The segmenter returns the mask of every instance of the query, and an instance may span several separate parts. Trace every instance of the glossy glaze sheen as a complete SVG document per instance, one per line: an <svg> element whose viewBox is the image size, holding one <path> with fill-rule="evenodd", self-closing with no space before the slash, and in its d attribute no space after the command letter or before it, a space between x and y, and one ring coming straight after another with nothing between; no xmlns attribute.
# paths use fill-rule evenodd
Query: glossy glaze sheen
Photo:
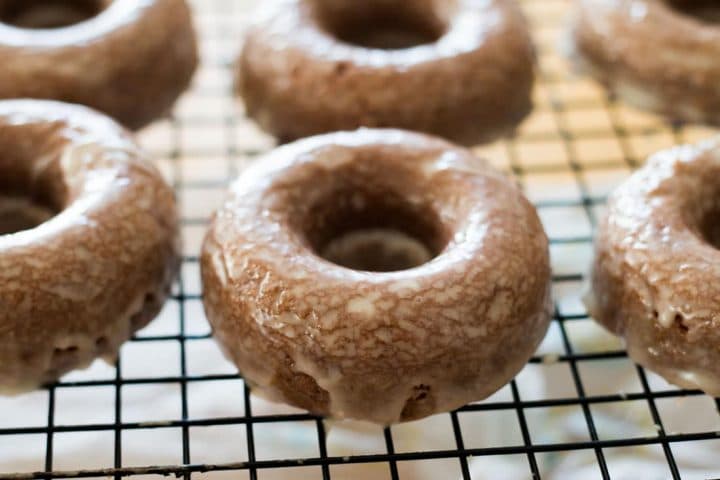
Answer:
<svg viewBox="0 0 720 480"><path fill-rule="evenodd" d="M238 65L238 89L244 100L249 114L265 129L285 141L320 133L364 127L396 127L436 134L466 144L475 144L490 140L513 129L531 110L531 92L534 80L534 53L525 20L514 0L405 0L421 11L432 10L439 21L447 24L447 30L436 42L411 48L392 50L371 49L340 42L320 26L313 9L314 0L282 0L267 3L254 27L250 29ZM395 0L373 0L367 4L392 4Z"/></svg>
<svg viewBox="0 0 720 480"><path fill-rule="evenodd" d="M659 373L671 382L684 387L701 389L715 396L720 394L720 251L708 242L705 232L720 221L720 189L716 180L720 177L720 142L710 141L696 146L685 146L658 153L650 159L649 163L613 194L609 203L609 210L599 229L593 275L594 297L589 305L592 315L610 330L625 337L630 356L639 363Z"/></svg>
<svg viewBox="0 0 720 480"><path fill-rule="evenodd" d="M264 157L235 182L223 207L217 212L205 241L201 260L205 307L218 341L255 391L267 397L336 418L355 418L385 424L419 418L485 398L509 381L523 366L545 334L550 318L550 274L547 239L535 211L516 187L465 150L432 137L395 130L363 130L314 137L282 147ZM352 203L359 205L380 191L382 199L392 194L418 207L443 235L445 244L436 258L414 269L385 273L375 273L346 269L315 256L309 244L308 222L324 223L316 212L343 202L335 196L354 180Z"/></svg>
<svg viewBox="0 0 720 480"><path fill-rule="evenodd" d="M622 98L635 106L663 114L674 120L720 124L720 52L720 24L703 21L670 8L665 0L577 0L577 8L572 30L572 38L568 45L570 54L579 69L594 76Z"/></svg>
<svg viewBox="0 0 720 480"><path fill-rule="evenodd" d="M95 17L72 26L52 29L23 29L0 23L0 63L3 69L0 78L0 98L43 98L83 104L105 112L130 128L137 129L168 113L178 96L188 87L197 63L197 48L189 9L184 0L114 0L108 7Z"/></svg>
<svg viewBox="0 0 720 480"><path fill-rule="evenodd" d="M61 213L33 229L0 236L0 392L23 391L53 380L72 369L86 366L97 357L114 358L120 345L155 316L165 300L178 265L178 226L173 193L128 134L108 118L83 107L47 101L0 101L0 181L5 189L48 199Z"/></svg>

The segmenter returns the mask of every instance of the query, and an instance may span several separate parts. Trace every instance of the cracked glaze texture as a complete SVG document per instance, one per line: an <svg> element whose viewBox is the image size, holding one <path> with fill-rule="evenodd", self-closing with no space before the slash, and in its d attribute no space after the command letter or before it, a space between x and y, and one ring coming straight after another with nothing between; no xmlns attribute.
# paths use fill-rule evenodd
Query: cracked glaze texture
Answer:
<svg viewBox="0 0 720 480"><path fill-rule="evenodd" d="M0 101L0 189L6 195L23 195L41 201L59 213L35 228L0 236L0 392L9 393L20 392L54 380L71 369L87 366L96 357L114 358L121 344L158 313L167 295L178 264L178 225L173 193L128 134L108 118L83 107L48 101Z"/></svg>
<svg viewBox="0 0 720 480"><path fill-rule="evenodd" d="M720 396L720 253L720 189L716 179L720 177L720 142L713 140L695 146L687 145L658 153L611 196L608 213L599 227L593 276L594 295L588 305L593 316L610 330L626 339L629 355L637 362L660 374L673 383L686 388L698 388L715 396Z"/></svg>
<svg viewBox="0 0 720 480"><path fill-rule="evenodd" d="M217 212L204 244L201 260L205 307L218 341L256 393L331 417L361 419L383 424L416 419L485 398L509 381L524 365L545 334L550 318L550 273L547 238L535 211L517 188L468 151L432 137L399 130L362 130L313 137L279 148L260 160L235 182L223 207ZM438 254L430 261L410 270L381 273L346 269L313 254L333 223L339 230L368 226L390 226L414 234Z"/></svg>
<svg viewBox="0 0 720 480"><path fill-rule="evenodd" d="M104 112L130 128L137 129L168 113L177 98L188 87L197 64L197 47L189 9L184 0L98 0L105 8L97 16L67 27L48 29L21 28L0 22L0 63L2 67L0 78L0 98L43 98L83 104Z"/></svg>
<svg viewBox="0 0 720 480"><path fill-rule="evenodd" d="M715 124L720 125L720 47L720 24L701 20L703 13L698 7L696 16L681 12L668 4L666 0L578 0L568 49L579 70L591 74L624 100L638 107L660 113L674 120ZM704 3L678 0L685 8Z"/></svg>
<svg viewBox="0 0 720 480"><path fill-rule="evenodd" d="M238 90L244 99L248 113L266 130L285 141L321 133L365 127L396 127L436 134L464 144L475 144L493 139L512 130L530 112L535 56L525 19L514 0L373 0L359 2L352 0L282 0L266 4L248 33L238 64ZM384 49L358 45L339 40L338 35L351 36L387 22L389 32L379 32L386 38L366 39L382 44L399 24L408 23L427 43L406 48Z"/></svg>

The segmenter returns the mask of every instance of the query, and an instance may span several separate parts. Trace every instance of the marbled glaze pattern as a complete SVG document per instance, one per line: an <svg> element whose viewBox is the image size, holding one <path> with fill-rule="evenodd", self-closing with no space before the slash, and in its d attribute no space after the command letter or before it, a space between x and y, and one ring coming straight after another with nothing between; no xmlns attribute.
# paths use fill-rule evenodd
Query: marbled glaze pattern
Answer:
<svg viewBox="0 0 720 480"><path fill-rule="evenodd" d="M673 120L714 124L720 124L720 49L720 24L702 20L672 8L666 0L577 0L577 8L568 45L568 54L575 62L578 69L595 77L624 100L638 107L662 114ZM683 2L691 6L694 2Z"/></svg>
<svg viewBox="0 0 720 480"><path fill-rule="evenodd" d="M0 391L10 393L27 390L53 380L72 369L86 366L97 357L114 358L120 345L158 313L167 296L178 265L178 223L173 193L128 134L112 120L83 107L42 100L0 101L0 188L5 195L21 195L41 201L60 213L35 228L0 236Z"/></svg>
<svg viewBox="0 0 720 480"><path fill-rule="evenodd" d="M664 376L668 381L687 388L699 388L714 396L720 395L720 231L720 189L716 180L720 175L720 142L716 140L696 145L686 145L658 153L649 160L648 164L617 190L610 199L608 213L599 228L593 276L594 295L588 303L593 316L610 330L626 339L629 354L635 361Z"/></svg>
<svg viewBox="0 0 720 480"><path fill-rule="evenodd" d="M331 417L362 419L384 424L420 418L487 397L511 379L522 367L545 335L551 315L548 242L535 210L517 188L468 151L432 137L396 130L361 130L314 137L281 147L257 162L234 183L227 200L215 216L205 241L201 259L205 309L220 344L258 394ZM314 253L330 224L350 226L367 219L414 233L439 254L431 261L409 270L380 273L352 270L330 263Z"/></svg>
<svg viewBox="0 0 720 480"><path fill-rule="evenodd" d="M535 55L525 20L515 0L371 0L360 2L345 0L282 0L265 4L249 32L237 66L238 90L244 100L248 113L265 129L285 141L321 133L365 127L395 127L436 134L464 144L475 144L491 140L512 130L530 111ZM322 17L381 16L382 11L396 22L406 17L425 24L441 33L437 41L408 48L390 49L369 48L340 41L329 30Z"/></svg>
<svg viewBox="0 0 720 480"><path fill-rule="evenodd" d="M0 77L0 98L43 98L83 104L104 112L130 128L137 129L168 113L177 98L188 87L198 61L197 47L189 9L185 0L102 0L107 7L95 17L71 26L51 29L28 29L0 23L0 63L2 70Z"/></svg>

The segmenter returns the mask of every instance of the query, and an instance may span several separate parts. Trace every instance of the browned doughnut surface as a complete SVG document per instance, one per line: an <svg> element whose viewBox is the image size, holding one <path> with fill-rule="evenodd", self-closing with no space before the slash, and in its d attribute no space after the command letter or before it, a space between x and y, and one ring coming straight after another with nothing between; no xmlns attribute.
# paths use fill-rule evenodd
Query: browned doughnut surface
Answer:
<svg viewBox="0 0 720 480"><path fill-rule="evenodd" d="M332 417L362 419L384 424L419 418L484 398L498 389L520 370L545 334L550 316L550 276L547 239L535 211L518 189L467 151L432 137L395 130L362 130L314 137L285 146L266 156L239 178L214 220L203 247L201 263L206 311L219 343L257 393Z"/></svg>
<svg viewBox="0 0 720 480"><path fill-rule="evenodd" d="M466 0L282 0L266 3L257 23L249 31L238 65L238 89L244 99L248 113L264 128L284 141L320 133L365 127L395 127L432 133L467 144L474 144L492 139L511 130L524 118L531 108L531 91L534 79L534 53L525 20L514 0L490 0L486 2Z"/></svg>
<svg viewBox="0 0 720 480"><path fill-rule="evenodd" d="M720 396L720 232L720 142L712 141L693 146L685 146L658 153L638 172L612 195L607 216L600 225L593 276L594 300L590 302L591 312L607 328L626 339L629 354L637 362L663 375L668 381L687 388L699 388L715 396Z"/></svg>
<svg viewBox="0 0 720 480"><path fill-rule="evenodd" d="M176 99L188 86L197 63L197 49L189 10L184 0L0 0L0 98L46 98L88 105L106 113L130 128L137 129L168 113Z"/></svg>
<svg viewBox="0 0 720 480"><path fill-rule="evenodd" d="M83 107L47 101L0 101L0 269L0 392L10 393L33 388L57 378L72 369L86 366L97 357L114 358L121 344L156 315L168 294L177 265L178 228L173 193L126 132L108 118Z"/></svg>
<svg viewBox="0 0 720 480"><path fill-rule="evenodd" d="M577 10L572 32L570 52L579 69L592 75L606 85L624 100L636 106L663 114L674 120L715 124L720 124L720 22L720 6L716 1L700 0L577 0Z"/></svg>

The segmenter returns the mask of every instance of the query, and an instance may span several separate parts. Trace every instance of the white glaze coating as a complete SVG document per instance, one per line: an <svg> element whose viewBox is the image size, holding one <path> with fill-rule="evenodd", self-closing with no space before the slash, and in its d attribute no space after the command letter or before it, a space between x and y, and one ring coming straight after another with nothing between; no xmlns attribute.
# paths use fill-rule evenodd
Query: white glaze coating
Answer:
<svg viewBox="0 0 720 480"><path fill-rule="evenodd" d="M546 236L533 208L516 188L467 151L432 137L395 130L363 130L309 138L280 148L260 160L235 182L223 207L217 213L204 244L201 260L206 311L220 345L251 385L264 396L334 417L364 419L383 424L418 418L484 398L506 383L525 363L545 333L550 317L550 276ZM377 212L384 213L373 219L391 227L424 225L414 232L440 254L432 260L410 270L376 273L348 269L332 264L312 252L334 238L332 228L324 238L322 230L338 221L366 218Z"/></svg>
<svg viewBox="0 0 720 480"><path fill-rule="evenodd" d="M667 0L577 0L569 41L564 47L578 69L595 77L621 98L638 107L663 114L674 120L720 124L720 64L716 61L720 54L720 25L679 11L668 5ZM699 10L695 15L708 15Z"/></svg>
<svg viewBox="0 0 720 480"><path fill-rule="evenodd" d="M237 65L238 87L249 114L265 129L285 141L320 133L364 127L392 127L432 133L466 144L475 144L490 140L513 129L530 112L535 58L525 19L515 0L369 0L365 2L306 0L283 0L278 2L265 2L248 34ZM383 49L352 44L329 32L326 18L360 16L363 31L371 30L376 13L381 12L380 19L392 19L397 25L407 18L422 19L440 33L437 40L407 48Z"/></svg>
<svg viewBox="0 0 720 480"><path fill-rule="evenodd" d="M14 393L52 381L72 369L86 366L97 357L112 359L123 342L155 316L163 304L178 266L178 226L173 193L127 132L109 118L83 107L56 102L33 100L0 101L0 188L4 193L41 199L58 214L34 228L0 236L0 391Z"/></svg>
<svg viewBox="0 0 720 480"><path fill-rule="evenodd" d="M608 213L599 228L593 274L594 300L587 305L594 317L612 331L625 337L629 354L635 361L665 376L669 381L688 388L699 388L715 396L720 395L720 364L718 360L720 339L720 252L710 239L718 234L717 226L720 221L720 192L716 180L720 174L720 144L717 139L695 145L687 145L658 153L649 160L648 164L614 192L609 202Z"/></svg>
<svg viewBox="0 0 720 480"><path fill-rule="evenodd" d="M189 85L197 64L197 47L189 9L184 0L105 0L106 7L96 16L70 26L44 29L18 27L0 22L0 61L3 71L0 81L0 98L42 98L84 104L110 115L128 128L137 129L168 113L177 98Z"/></svg>

